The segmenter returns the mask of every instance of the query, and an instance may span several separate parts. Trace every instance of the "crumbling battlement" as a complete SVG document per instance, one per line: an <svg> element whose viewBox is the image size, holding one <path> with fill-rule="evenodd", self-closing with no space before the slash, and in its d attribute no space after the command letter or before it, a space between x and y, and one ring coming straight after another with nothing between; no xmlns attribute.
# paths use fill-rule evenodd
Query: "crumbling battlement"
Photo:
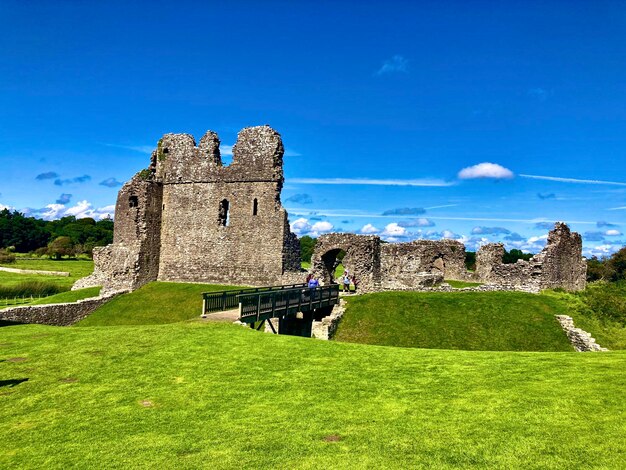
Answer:
<svg viewBox="0 0 626 470"><path fill-rule="evenodd" d="M78 282L80 287L104 283L104 292L137 288L152 280L260 285L280 283L300 270L299 244L296 236L290 232L287 214L280 202L283 179L283 145L280 135L268 126L243 128L233 149L233 163L223 167L219 150L220 141L216 133L208 131L197 146L193 136L186 134L167 134L159 141L148 168L137 173L118 193L113 244L94 252L95 267L93 275Z"/></svg>
<svg viewBox="0 0 626 470"><path fill-rule="evenodd" d="M504 246L499 243L483 245L477 253L476 262L476 275L481 281L499 285L507 285L539 289L562 288L571 291L583 290L586 285L586 262L582 255L582 240L579 234L571 231L565 223L557 222L553 230L549 232L547 243L543 250L528 261L519 260L512 264L503 264Z"/></svg>

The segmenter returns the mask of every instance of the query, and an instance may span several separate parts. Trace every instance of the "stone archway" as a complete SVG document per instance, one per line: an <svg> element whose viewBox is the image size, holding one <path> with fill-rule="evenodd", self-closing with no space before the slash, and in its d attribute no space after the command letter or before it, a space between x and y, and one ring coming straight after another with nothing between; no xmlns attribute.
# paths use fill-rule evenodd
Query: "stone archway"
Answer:
<svg viewBox="0 0 626 470"><path fill-rule="evenodd" d="M344 269L348 270L350 274L356 276L359 291L366 292L380 290L380 238L376 236L369 236L350 234L328 234L319 237L312 257L312 271L326 286L332 282L332 275L336 266L337 256L342 250L346 253L342 261Z"/></svg>

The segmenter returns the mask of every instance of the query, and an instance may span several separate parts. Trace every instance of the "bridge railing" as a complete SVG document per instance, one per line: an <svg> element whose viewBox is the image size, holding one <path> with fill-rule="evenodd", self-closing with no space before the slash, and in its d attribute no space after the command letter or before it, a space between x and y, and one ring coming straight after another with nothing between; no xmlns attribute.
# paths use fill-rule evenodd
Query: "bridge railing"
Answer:
<svg viewBox="0 0 626 470"><path fill-rule="evenodd" d="M334 284L310 289L304 286L280 290L252 293L245 293L238 295L240 310L240 322L251 323L273 318L294 315L298 312L302 312L338 304L339 294L339 285Z"/></svg>
<svg viewBox="0 0 626 470"><path fill-rule="evenodd" d="M271 286L233 290L214 292L206 292L202 294L203 300L202 314L205 315L209 313L237 308L239 305L239 301L238 296L244 294L274 291L279 291L287 289L302 288L306 287L306 284L302 283L300 284L294 284L278 286Z"/></svg>

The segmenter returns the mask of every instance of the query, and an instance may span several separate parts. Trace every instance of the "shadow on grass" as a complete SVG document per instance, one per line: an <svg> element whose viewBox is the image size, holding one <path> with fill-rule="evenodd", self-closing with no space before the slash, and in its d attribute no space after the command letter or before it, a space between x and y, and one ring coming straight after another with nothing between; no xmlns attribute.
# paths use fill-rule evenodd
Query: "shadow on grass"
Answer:
<svg viewBox="0 0 626 470"><path fill-rule="evenodd" d="M0 327L22 325L23 323L13 321L1 320L0 321Z"/></svg>
<svg viewBox="0 0 626 470"><path fill-rule="evenodd" d="M29 380L28 378L21 378L23 379L18 379L0 380L0 388L5 387L13 387Z"/></svg>

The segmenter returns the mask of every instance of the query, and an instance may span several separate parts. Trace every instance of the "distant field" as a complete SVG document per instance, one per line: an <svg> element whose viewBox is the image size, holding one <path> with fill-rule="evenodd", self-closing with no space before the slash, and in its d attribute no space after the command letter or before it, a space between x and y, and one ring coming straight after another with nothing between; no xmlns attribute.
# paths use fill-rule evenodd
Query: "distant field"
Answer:
<svg viewBox="0 0 626 470"><path fill-rule="evenodd" d="M14 285L24 281L32 281L51 282L65 288L69 289L77 279L87 276L93 272L93 261L89 260L62 260L56 261L47 259L35 260L26 260L18 258L16 263L0 265L6 267L20 269L54 271L69 272L71 276L67 277L29 274L21 274L2 272L0 270L0 285Z"/></svg>
<svg viewBox="0 0 626 470"><path fill-rule="evenodd" d="M567 312L567 305L555 297L514 292L469 292L447 293L387 292L347 298L348 306L335 338L339 341L381 345L426 348L505 351L572 351L572 346L553 315Z"/></svg>

